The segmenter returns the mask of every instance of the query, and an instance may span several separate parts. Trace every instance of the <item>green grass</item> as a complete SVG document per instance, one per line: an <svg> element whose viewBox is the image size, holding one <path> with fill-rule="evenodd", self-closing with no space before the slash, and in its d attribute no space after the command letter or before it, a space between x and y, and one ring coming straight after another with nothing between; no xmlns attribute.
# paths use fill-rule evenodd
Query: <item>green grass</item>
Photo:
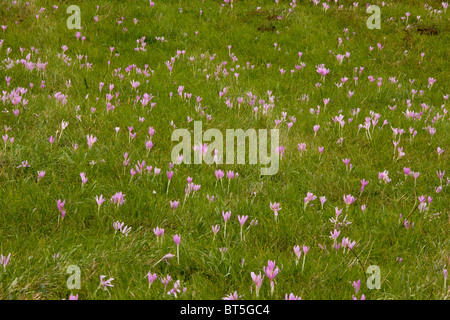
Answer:
<svg viewBox="0 0 450 320"><path fill-rule="evenodd" d="M267 276L263 281L259 299L282 299L291 292L305 299L347 299L364 294L367 299L449 299L442 272L450 265L448 174L449 125L447 113L449 32L449 13L430 14L424 3L442 11L441 1L387 1L381 8L381 30L368 30L364 3L353 9L350 1L331 2L328 11L310 1L299 0L290 13L290 1L234 1L232 8L220 1L156 1L152 8L147 1L29 1L29 5L4 0L0 1L0 25L7 25L6 31L0 30L0 91L4 97L17 87L27 88L28 105L13 106L10 101L1 102L0 132L14 138L14 143L0 143L0 254L11 254L10 264L0 268L0 299L67 299L72 292L82 299L174 299L166 293L178 278L187 290L179 299L219 299L236 290L245 299L256 298L250 272L259 273L270 259L280 268L272 297ZM203 122L203 129L258 129L272 129L283 111L297 120L288 131L285 121L280 126L280 144L287 147L277 175L260 176L260 165L176 165L167 196L167 172L171 159L173 123L179 128L194 129L187 117ZM341 235L357 242L352 252L333 249L330 235L337 206L352 224L340 228ZM268 90L276 97L272 111L256 117L248 101L249 92L268 102ZM74 3L80 7L82 30L68 29L66 7ZM372 264L381 269L381 289L367 289L365 269ZM81 289L69 290L66 286L68 265L77 265L81 270ZM163 169L159 175L138 174L130 181L130 168L143 159L147 165ZM154 109L135 104L136 93L129 81L140 81L139 94L153 94ZM359 126L372 111L381 115L370 140ZM28 70L19 62L8 68L9 61L24 59L31 52L30 61L49 62L44 71ZM399 144L407 155L394 161L392 127L405 129ZM154 264L168 253L177 253L172 237L181 234L180 259ZM216 183L216 169L238 171L239 179ZM168 273L173 280L166 289L158 278L149 290L146 274L150 271L164 278ZM310 249L302 272L302 258L296 266L293 247L307 245ZM420 113L422 102L431 107L417 120L406 119L407 100L412 100L410 110ZM202 187L183 204L187 176ZM122 221L132 229L127 237L114 231L113 221ZM124 205L116 209L109 198L120 190L126 195ZM98 288L100 274L115 278L107 292ZM109 84L114 84L112 104L116 107L107 114L105 99ZM154 146L147 157L145 146L150 125L157 131L152 139ZM433 197L427 212L418 212L420 195ZM244 234L245 240L241 242L238 215L249 215ZM185 50L169 73L165 63L179 51ZM152 70L149 77L125 69L131 65ZM158 245L153 230L157 226L165 229L164 242ZM177 89L181 84L192 97L190 103L178 97ZM58 56L64 44L72 61L68 67ZM330 71L323 83L315 66L323 63ZM318 197L305 211L303 199L309 191ZM232 211L224 240L222 211ZM65 199L66 216L62 221L56 203L58 199ZM280 202L281 209L276 223L269 202ZM76 55L86 55L92 69L81 68ZM418 179L403 176L404 166L421 173ZM378 172L389 170L390 184L379 183ZM358 199L346 211L343 195L351 194ZM146 52L135 52L136 40L145 37ZM343 114L346 124L341 131L331 118ZM70 123L53 145L47 138L60 135L62 119ZM226 61L227 75L214 76L221 61ZM53 95L58 92L68 95L66 104L57 103ZM440 194L434 190L441 184L435 172L446 170ZM98 138L90 150L85 139L89 133ZM95 196L102 194L106 199L98 213ZM196 111L196 97L201 96L205 114ZM335 56L348 52L352 55L340 65ZM301 158L296 145L305 142L308 149ZM362 287L357 295L350 282L360 279ZM132 126L137 138L129 142L127 126ZM85 172L89 182L81 188L80 172ZM123 168L123 152L129 153L130 165ZM213 242L212 224L222 226ZM347 172L343 160L350 157L353 168ZM168 201L180 200L180 206L172 211ZM410 11L409 28L400 18ZM371 181L360 195L361 179ZM381 88L367 78L383 78ZM410 230L403 227L404 218L415 225ZM312 115L309 110L320 105L320 115ZM340 88L335 85L344 76L349 80ZM409 127L416 129L417 135L410 141ZM432 137L425 128L430 125L437 130ZM234 63L229 54L228 44L238 60ZM304 61L305 69L289 71ZM36 171L47 172L38 183ZM427 88L429 77L437 80L431 88ZM355 67L365 67L360 76L354 72ZM319 196L326 196L324 207L320 207ZM226 97L219 98L219 92L227 87ZM27 159L30 168L17 168ZM226 107L225 99L230 97L233 108ZM312 127L317 124L321 125L316 137ZM397 84L390 83L387 78L396 76ZM245 98L239 109L235 99ZM206 198L207 194L217 197L212 203ZM221 247L229 248L225 255L218 252ZM9 87L4 80L7 76L13 78ZM351 110L359 108L360 114L354 117ZM321 156L317 149L322 145L326 149ZM247 228L254 218L259 225ZM332 99L324 109L323 98ZM87 39L77 40L76 31ZM411 89L424 91L412 96ZM368 209L363 213L360 208L364 203ZM100 93L99 82L106 83ZM445 150L439 157L437 147ZM163 36L167 42L155 40Z"/></svg>

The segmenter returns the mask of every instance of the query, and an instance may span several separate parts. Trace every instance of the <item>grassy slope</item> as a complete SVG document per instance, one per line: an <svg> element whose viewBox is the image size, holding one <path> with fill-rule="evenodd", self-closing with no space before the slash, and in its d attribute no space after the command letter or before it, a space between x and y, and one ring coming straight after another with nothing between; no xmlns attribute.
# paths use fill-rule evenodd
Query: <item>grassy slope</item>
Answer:
<svg viewBox="0 0 450 320"><path fill-rule="evenodd" d="M270 258L280 267L274 298L282 298L291 291L305 299L349 299L355 293L349 282L362 279L361 291L368 298L423 299L444 297L442 270L449 265L448 186L439 195L433 190L439 183L435 171L449 169L447 149L438 160L436 148L449 149L448 115L432 125L438 130L432 139L425 129L441 107L448 84L448 16L428 16L422 5L412 6L405 1L382 8L382 30L367 30L364 8L350 9L347 4L340 11L333 5L326 13L308 1L301 1L290 15L288 0L275 5L273 1L235 1L234 8L220 6L221 1L159 1L151 9L146 1L98 1L99 11L93 2L76 2L81 8L84 44L66 26L65 4L55 11L50 1L31 1L29 7L0 3L0 24L9 26L0 36L5 41L0 51L1 60L6 59L6 47L12 48L11 59L21 59L19 47L26 48L24 56L34 47L40 50L31 60L49 61L45 73L27 71L20 65L8 70L0 67L0 89L6 90L35 83L26 95L29 103L16 118L9 103L3 107L11 112L0 114L0 124L9 126L15 143L0 151L0 253L12 253L11 263L0 274L0 298L55 299L68 298L66 267L74 263L82 269L82 289L74 291L83 299L110 298L107 292L97 291L99 274L114 276L111 298L167 298L159 281L149 291L145 274L150 270L162 276L169 274L189 289L183 298L217 299L234 290L250 299L251 271L259 272ZM165 172L170 160L172 119L178 128L194 127L186 121L187 116L203 121L203 128L272 128L283 110L298 120L288 132L285 123L281 128L281 144L288 147L277 176L259 177L259 165L219 166L224 170L237 170L240 176L227 193L226 183L216 185L213 166L177 166L167 197ZM331 252L330 229L335 207L345 208L342 196L350 193L358 198L347 213L352 225L342 228L341 235L358 241L356 251L365 267L375 263L381 268L383 284L380 290L367 290L362 269L352 254L326 254L317 246L324 243ZM276 96L275 108L268 116L255 118L248 103L230 110L218 94L226 86L233 101L249 92L267 101L267 89ZM160 176L130 180L129 167L122 169L123 152L129 152L132 166L139 160L163 169ZM417 122L406 120L403 114L412 88L425 90L425 95L414 99L412 109L419 112L422 101L434 107ZM136 93L131 89L130 80L140 81L139 92L153 93L156 106L152 111L133 104ZM202 186L199 192L173 213L168 200L183 199L187 176ZM372 141L356 128L372 110L382 115ZM180 263L152 265L168 252L175 253L172 237L176 232L182 236ZM391 126L406 129L401 144L407 156L394 163ZM246 241L240 242L237 215L246 215L260 222L246 233ZM310 246L304 271L295 265L292 247L297 244ZM110 82L121 99L113 112L106 114L104 100ZM328 198L322 211L316 199L314 207L303 211L303 199L309 191ZM340 132L331 119L341 111L347 120L356 107L362 112ZM428 217L413 208L419 194L434 197ZM424 26L436 26L438 35L422 35L415 29L416 15L422 16ZM114 234L112 223L118 219L133 228L128 238ZM194 110L194 98L199 95L213 119L208 122ZM150 78L123 70L131 63L142 69L146 63L154 72ZM117 211L108 200L117 190L126 193L126 203ZM61 119L70 122L58 143L51 146L46 140L60 128ZM321 80L314 67L323 63L332 70L320 88L314 86ZM170 76L164 62L184 48L187 56L177 60ZM67 217L59 226L56 199L66 199ZM148 127L155 127L154 146L148 158L145 145ZM214 80L215 67L226 59L229 76ZM158 225L166 230L164 244L158 247L152 229ZM179 84L194 95L190 104L176 97ZM73 63L68 67L56 56L66 44ZM421 173L416 186L411 176L405 181L402 168L406 166ZM280 202L282 209L276 225L268 202ZM78 54L86 54L94 69L79 69ZM385 186L377 181L378 172L388 170L392 182ZM233 211L224 240L222 210ZM147 52L135 52L136 39L146 36ZM297 51L302 51L306 69L289 74L299 61ZM59 91L69 96L67 105L56 104L53 94ZM407 231L399 220L399 214L406 215L415 227ZM381 90L366 79L370 75L384 78ZM98 215L94 196L102 194L107 198ZM412 28L409 32L399 18L409 11ZM350 60L338 65L335 54L351 52ZM126 126L133 126L138 136L129 144ZM365 67L356 87L353 80L355 67ZM99 139L89 151L85 135L92 134ZM269 283L265 278L260 298L269 298ZM354 169L347 174L342 158L351 158ZM306 141L308 151L300 158L296 147ZM221 230L213 243L211 227L219 223ZM410 125L419 132L411 144L408 140ZM82 190L79 172L86 172L89 181ZM371 180L360 198L360 179ZM333 85L344 76L350 79L341 89ZM322 105L320 116L312 116L308 109ZM229 68L240 64L238 83ZM46 170L46 176L37 184L36 170ZM239 60L235 65L228 56L228 45ZM402 88L387 82L389 76L396 76ZM125 80L113 76L116 68L122 68ZM430 90L426 88L429 76L438 80ZM31 168L17 168L23 160L28 160ZM114 46L119 57L110 56L109 46ZM210 204L205 194L215 195L218 199ZM11 87L6 87L5 76L12 76ZM317 147L325 146L325 153L319 158ZM332 98L324 111L322 98ZM165 36L167 43L156 41L154 36ZM222 258L218 247L230 248ZM321 124L316 138L311 127ZM252 70L242 70L248 62L256 67ZM100 80L106 84L100 95L98 89ZM115 126L121 127L117 140L113 131ZM342 147L334 143L342 136L344 140ZM41 6L48 9L35 19ZM46 80L46 89L39 89L41 80ZM274 32L257 30L274 26ZM303 94L309 95L309 102L300 100ZM431 214L439 212L439 217L429 221ZM69 78L73 84L69 89L64 84ZM364 214L359 208L364 203L368 208ZM59 251L58 264L51 258ZM347 96L348 90L355 91L351 100ZM71 145L76 142L80 148L75 152ZM379 129L385 118L390 124ZM381 51L375 46L379 42L385 47ZM421 51L426 55L419 66ZM345 41L337 48L339 36ZM394 112L387 105L398 105ZM121 26L115 21L126 18ZM270 18L281 14L282 20ZM282 76L280 67L288 71ZM349 28L348 40L344 28Z"/></svg>

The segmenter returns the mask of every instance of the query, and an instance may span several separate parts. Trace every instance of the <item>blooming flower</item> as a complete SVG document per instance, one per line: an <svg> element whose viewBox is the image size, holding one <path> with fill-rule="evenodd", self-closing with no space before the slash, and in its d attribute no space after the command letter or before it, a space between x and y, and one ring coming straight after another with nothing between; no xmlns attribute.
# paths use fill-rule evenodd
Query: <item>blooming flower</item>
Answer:
<svg viewBox="0 0 450 320"><path fill-rule="evenodd" d="M104 288L102 289L107 290L107 287L111 287L115 286L111 284L111 281L115 280L113 279L115 278L111 278L107 280L102 280L107 277L105 275L101 275L100 278L100 283L99 288Z"/></svg>

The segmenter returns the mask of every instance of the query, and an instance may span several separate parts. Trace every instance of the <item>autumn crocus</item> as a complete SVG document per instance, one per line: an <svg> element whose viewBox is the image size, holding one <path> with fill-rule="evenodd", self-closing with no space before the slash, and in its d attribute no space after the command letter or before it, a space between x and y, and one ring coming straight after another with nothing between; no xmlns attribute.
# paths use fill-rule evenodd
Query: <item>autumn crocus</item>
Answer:
<svg viewBox="0 0 450 320"><path fill-rule="evenodd" d="M174 172L172 171L167 171L166 174L167 174L168 182L166 195L167 195L169 190L170 182L173 176Z"/></svg>
<svg viewBox="0 0 450 320"><path fill-rule="evenodd" d="M268 260L268 267L264 266L263 270L264 270L266 276L269 278L271 290L271 296L273 296L274 290L274 279L277 275L279 271L278 267L275 267L275 261Z"/></svg>
<svg viewBox="0 0 450 320"><path fill-rule="evenodd" d="M346 170L348 170L350 162L350 159L348 158L344 158L346 159L342 159L343 162L346 166ZM350 167L351 169L351 164Z"/></svg>
<svg viewBox="0 0 450 320"><path fill-rule="evenodd" d="M57 202L57 206L59 211L60 211L62 219L64 219L66 213L64 208L65 202L65 198L62 202L61 199L58 199ZM58 224L59 222L59 216L58 218Z"/></svg>
<svg viewBox="0 0 450 320"><path fill-rule="evenodd" d="M228 193L229 191L229 190L231 179L236 178L237 178L238 174L236 173L235 175L234 171L227 171L228 184L227 191Z"/></svg>
<svg viewBox="0 0 450 320"><path fill-rule="evenodd" d="M233 292L235 293L232 293L225 295L226 296L221 299L223 300L239 300L240 297L242 297L238 295L237 291Z"/></svg>
<svg viewBox="0 0 450 320"><path fill-rule="evenodd" d="M304 255L303 256L302 272L303 272L306 258L306 254L308 253L309 249L310 248L304 245L302 248L303 250Z"/></svg>
<svg viewBox="0 0 450 320"><path fill-rule="evenodd" d="M149 271L147 275L149 284L149 290L150 288L153 283L157 278L157 274L155 273L153 274Z"/></svg>
<svg viewBox="0 0 450 320"><path fill-rule="evenodd" d="M81 172L80 175L82 182L82 188L84 185L88 180L87 176L86 178L86 174L85 172Z"/></svg>
<svg viewBox="0 0 450 320"><path fill-rule="evenodd" d="M215 225L215 227L213 224L212 229L214 235L213 238L213 243L215 239L215 237L219 231L220 230L220 226L219 225Z"/></svg>
<svg viewBox="0 0 450 320"><path fill-rule="evenodd" d="M125 202L125 194L122 193L122 192L118 192L112 196L111 199L111 203L114 203L117 207L117 208Z"/></svg>
<svg viewBox="0 0 450 320"><path fill-rule="evenodd" d="M288 294L290 295L288 296L287 292L285 295L285 300L301 300L301 297L300 296L296 296L292 293Z"/></svg>
<svg viewBox="0 0 450 320"><path fill-rule="evenodd" d="M444 281L444 290L446 290L446 282L448 274L448 273L447 269L443 269Z"/></svg>
<svg viewBox="0 0 450 320"><path fill-rule="evenodd" d="M238 215L238 220L240 224L240 232L241 242L243 239L243 226L247 220L248 219L248 215L244 216L242 216L242 217Z"/></svg>
<svg viewBox="0 0 450 320"><path fill-rule="evenodd" d="M338 236L339 238L340 232L341 231L337 231L335 228L333 232L330 231L331 237L334 241L335 244L337 241Z"/></svg>
<svg viewBox="0 0 450 320"><path fill-rule="evenodd" d="M215 175L217 180L221 180L222 181L223 176L224 178L224 173L223 171L219 169L220 170L215 170Z"/></svg>
<svg viewBox="0 0 450 320"><path fill-rule="evenodd" d="M320 125L316 124L318 125L316 125L313 127L314 135L315 137L320 127Z"/></svg>
<svg viewBox="0 0 450 320"><path fill-rule="evenodd" d="M181 241L181 237L180 236L176 234L177 235L174 235L173 239L177 247L177 261L179 265L179 246Z"/></svg>
<svg viewBox="0 0 450 320"><path fill-rule="evenodd" d="M300 246L296 245L293 249L294 249L294 253L296 256L295 262L296 264L297 265L301 256L301 251Z"/></svg>
<svg viewBox="0 0 450 320"><path fill-rule="evenodd" d="M111 281L115 280L113 279L115 278L111 278L107 280L102 280L107 277L105 275L101 275L100 278L100 282L99 289L102 288L105 290L107 290L107 287L111 287L115 286L111 284Z"/></svg>
<svg viewBox="0 0 450 320"><path fill-rule="evenodd" d="M442 186L442 182L445 174L445 169L442 173L442 171L436 171L436 173L440 181L441 186Z"/></svg>
<svg viewBox="0 0 450 320"><path fill-rule="evenodd" d="M324 196L323 196L319 198L321 203L321 207L323 210L323 206L326 201L326 197Z"/></svg>
<svg viewBox="0 0 450 320"><path fill-rule="evenodd" d="M88 135L86 136L87 138L87 143L90 150L92 146L97 140L97 138L92 135Z"/></svg>
<svg viewBox="0 0 450 320"><path fill-rule="evenodd" d="M358 281L353 281L352 286L353 286L355 290L355 294L357 294L359 292L361 283L361 282L360 278Z"/></svg>
<svg viewBox="0 0 450 320"><path fill-rule="evenodd" d="M256 295L257 299L259 296L259 292L263 282L264 276L261 276L261 271L258 276L253 272L251 272L251 276L253 281L256 288Z"/></svg>
<svg viewBox="0 0 450 320"><path fill-rule="evenodd" d="M306 147L306 143L299 143L298 146L298 151L300 152L300 156L302 156L303 152L307 151Z"/></svg>
<svg viewBox="0 0 450 320"><path fill-rule="evenodd" d="M229 219L231 215L231 211L226 212L222 211L222 215L224 220L224 238L226 238L226 230L227 222Z"/></svg>
<svg viewBox="0 0 450 320"><path fill-rule="evenodd" d="M160 241L159 239L161 236L161 244L163 239L164 233L164 229L157 227L153 229L153 231L154 233L157 238L157 243L158 245Z"/></svg>
<svg viewBox="0 0 450 320"><path fill-rule="evenodd" d="M178 207L179 203L179 201L169 201L170 205L170 207L174 210Z"/></svg>
<svg viewBox="0 0 450 320"><path fill-rule="evenodd" d="M153 147L154 144L153 143L151 140L147 140L145 143L145 144L147 151L147 157L148 157L150 152Z"/></svg>
<svg viewBox="0 0 450 320"><path fill-rule="evenodd" d="M307 196L304 199L304 210L306 210L306 208L309 203L309 202L313 201L318 197L316 196L312 193L311 192L307 192Z"/></svg>
<svg viewBox="0 0 450 320"><path fill-rule="evenodd" d="M348 208L350 205L351 204L355 201L356 201L356 198L354 197L350 194L346 195L343 196L344 201L346 204L346 208L348 211Z"/></svg>
<svg viewBox="0 0 450 320"><path fill-rule="evenodd" d="M362 194L366 185L370 182L368 181L367 181L364 179L363 179L359 182L361 182L361 190L360 194Z"/></svg>
<svg viewBox="0 0 450 320"><path fill-rule="evenodd" d="M98 209L98 213L100 210L100 208L102 204L105 200L103 197L102 193L100 196L101 197L95 196L96 203L97 201Z"/></svg>
<svg viewBox="0 0 450 320"><path fill-rule="evenodd" d="M38 171L37 174L38 172L38 176L37 180L38 182L44 177L46 172L44 171Z"/></svg>
<svg viewBox="0 0 450 320"><path fill-rule="evenodd" d="M270 207L273 211L275 216L275 221L277 221L278 213L282 208L280 208L280 204L276 202L272 203L271 201L270 203Z"/></svg>
<svg viewBox="0 0 450 320"><path fill-rule="evenodd" d="M9 264L10 260L11 253L9 253L8 256L4 256L0 254L0 264L3 265L4 270L8 264Z"/></svg>

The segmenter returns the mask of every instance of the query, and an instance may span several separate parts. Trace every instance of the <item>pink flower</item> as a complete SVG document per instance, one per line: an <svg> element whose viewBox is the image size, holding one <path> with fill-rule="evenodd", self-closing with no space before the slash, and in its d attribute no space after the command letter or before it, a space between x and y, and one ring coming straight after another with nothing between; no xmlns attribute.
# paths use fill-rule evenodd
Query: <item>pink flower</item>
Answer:
<svg viewBox="0 0 450 320"><path fill-rule="evenodd" d="M88 177L87 179L85 172L81 172L80 175L82 182L82 186L88 181Z"/></svg>
<svg viewBox="0 0 450 320"><path fill-rule="evenodd" d="M9 253L8 256L4 256L0 254L0 263L2 266L3 264L4 270L8 264L9 264L10 260L11 253Z"/></svg>
<svg viewBox="0 0 450 320"><path fill-rule="evenodd" d="M153 283L157 278L157 274L156 273L152 274L149 270L147 277L148 275L149 289Z"/></svg>
<svg viewBox="0 0 450 320"><path fill-rule="evenodd" d="M331 233L331 237L334 241L335 240L339 237L340 233L340 231L337 231L335 228L333 232L329 232Z"/></svg>
<svg viewBox="0 0 450 320"><path fill-rule="evenodd" d="M361 193L363 192L365 187L365 186L370 182L365 180L365 179L363 179L360 181L362 186L361 187Z"/></svg>
<svg viewBox="0 0 450 320"><path fill-rule="evenodd" d="M179 246L181 241L181 237L178 235L174 235L173 239L177 247L178 246Z"/></svg>
<svg viewBox="0 0 450 320"><path fill-rule="evenodd" d="M346 202L347 207L351 204L357 199L355 198L350 194L347 195L344 195L343 197L345 204Z"/></svg>
<svg viewBox="0 0 450 320"><path fill-rule="evenodd" d="M86 136L87 138L87 142L89 149L91 148L93 144L97 141L97 138L92 135L88 135Z"/></svg>
<svg viewBox="0 0 450 320"><path fill-rule="evenodd" d="M113 203L118 206L123 204L125 201L125 193L124 195L121 191L119 192L118 192L111 197L111 203Z"/></svg>
<svg viewBox="0 0 450 320"><path fill-rule="evenodd" d="M248 219L248 215L244 216L242 216L242 217L238 215L238 220L241 226L243 226L247 220Z"/></svg>
<svg viewBox="0 0 450 320"><path fill-rule="evenodd" d="M280 208L280 204L275 202L274 203L270 202L270 207L274 212L275 216L278 216L278 211L279 211L283 208Z"/></svg>
<svg viewBox="0 0 450 320"><path fill-rule="evenodd" d="M226 223L229 219L231 215L231 211L226 212L222 211L222 215L225 222Z"/></svg>
<svg viewBox="0 0 450 320"><path fill-rule="evenodd" d="M38 173L38 181L44 177L46 172L44 171L40 171L36 172Z"/></svg>
<svg viewBox="0 0 450 320"><path fill-rule="evenodd" d="M223 178L224 176L224 172L221 170L216 170L215 173L216 179L219 180Z"/></svg>
<svg viewBox="0 0 450 320"><path fill-rule="evenodd" d="M296 260L300 259L301 255L301 251L299 246L297 245L293 247L294 251L294 252L297 258L298 259ZM297 263L299 261L296 261L296 262Z"/></svg>
<svg viewBox="0 0 450 320"><path fill-rule="evenodd" d="M169 201L170 203L171 208L174 210L178 207L179 203L179 201Z"/></svg>
<svg viewBox="0 0 450 320"><path fill-rule="evenodd" d="M99 198L97 195L95 198L95 199L98 205L99 210L100 208L100 207L105 200L103 197L102 193Z"/></svg>
<svg viewBox="0 0 450 320"><path fill-rule="evenodd" d="M309 192L307 192L307 196L304 199L304 209L306 209L306 205L307 206L309 202L313 201L317 198L313 193Z"/></svg>
<svg viewBox="0 0 450 320"><path fill-rule="evenodd" d="M105 275L101 275L100 278L100 284L99 288L104 288L102 289L107 290L107 287L111 287L115 286L111 284L111 281L115 280L113 279L115 278L111 278L107 280L102 280L106 277Z"/></svg>
<svg viewBox="0 0 450 320"><path fill-rule="evenodd" d="M288 297L288 294L285 294L285 300L301 300L301 297L300 296L296 296L292 293L290 293Z"/></svg>
<svg viewBox="0 0 450 320"><path fill-rule="evenodd" d="M358 293L360 289L360 285L361 283L360 279L357 281L353 281L352 286L353 286L355 290L355 294L357 294Z"/></svg>
<svg viewBox="0 0 450 320"><path fill-rule="evenodd" d="M212 229L212 230L215 236L219 231L220 229L220 226L219 225L215 225L215 227L213 224Z"/></svg>
<svg viewBox="0 0 450 320"><path fill-rule="evenodd" d="M236 291L233 293L227 294L226 296L221 299L225 300L239 300L240 297L242 297L238 295L237 291Z"/></svg>
<svg viewBox="0 0 450 320"><path fill-rule="evenodd" d="M261 271L258 276L253 272L251 272L251 276L253 281L256 288L256 297L260 296L259 295L259 291L262 285L262 284L264 277L265 276L261 276Z"/></svg>

